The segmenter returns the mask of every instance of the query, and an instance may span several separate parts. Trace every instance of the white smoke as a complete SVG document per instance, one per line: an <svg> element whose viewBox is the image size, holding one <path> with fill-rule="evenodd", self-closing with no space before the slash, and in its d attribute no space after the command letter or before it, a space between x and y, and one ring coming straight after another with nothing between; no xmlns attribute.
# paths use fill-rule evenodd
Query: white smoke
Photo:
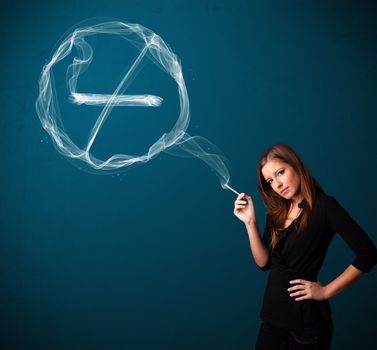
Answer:
<svg viewBox="0 0 377 350"><path fill-rule="evenodd" d="M230 177L221 152L209 141L203 137L197 136L192 137L186 132L190 121L190 112L188 95L183 77L181 65L177 57L159 36L150 30L138 24L132 24L120 21L110 21L76 29L66 37L62 41L48 63L43 67L39 82L39 93L36 103L36 110L43 127L51 137L57 150L66 157L80 161L91 169L97 172L111 172L124 170L129 166L147 162L163 151L178 156L188 156L197 157L204 161L217 175L223 188L228 184ZM125 91L133 79L141 62L146 54L177 82L180 104L180 111L178 119L171 131L162 135L149 149L147 153L139 156L120 154L116 154L105 160L98 159L89 152L98 133L115 106L132 106L159 107L163 101L161 97L150 95L125 95ZM91 35L104 34L117 35L127 40L140 51L137 58L111 95L107 94L84 94L76 91L78 77L89 67L93 57L93 50L85 39ZM74 143L66 133L62 122L52 76L52 68L71 53L74 48L77 55L67 69L67 82L71 103L104 106L96 122L90 132L86 146L82 150Z"/></svg>

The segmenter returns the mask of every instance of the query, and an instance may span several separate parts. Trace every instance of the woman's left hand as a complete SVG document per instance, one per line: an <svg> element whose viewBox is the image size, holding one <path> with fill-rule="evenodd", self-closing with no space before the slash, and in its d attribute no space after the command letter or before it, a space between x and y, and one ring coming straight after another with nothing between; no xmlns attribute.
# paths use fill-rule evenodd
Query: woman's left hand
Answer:
<svg viewBox="0 0 377 350"><path fill-rule="evenodd" d="M327 300L326 293L326 287L321 285L319 281L315 282L300 279L290 281L290 283L295 285L287 289L290 294L290 297L298 297L294 300L297 301L306 299L321 300Z"/></svg>

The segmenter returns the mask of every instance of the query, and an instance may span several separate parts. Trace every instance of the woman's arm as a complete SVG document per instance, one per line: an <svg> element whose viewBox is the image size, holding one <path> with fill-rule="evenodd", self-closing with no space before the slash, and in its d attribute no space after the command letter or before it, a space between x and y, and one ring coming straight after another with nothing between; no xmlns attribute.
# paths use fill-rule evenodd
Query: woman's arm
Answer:
<svg viewBox="0 0 377 350"><path fill-rule="evenodd" d="M345 289L351 285L362 276L364 272L356 268L351 264L350 264L346 270L335 279L325 286L324 287L324 293L325 299L329 299L341 292Z"/></svg>
<svg viewBox="0 0 377 350"><path fill-rule="evenodd" d="M258 226L255 213L254 205L251 197L241 192L235 201L234 206L234 214L245 224L248 234L251 249L254 260L258 267L265 271L270 268L269 259L269 253L267 249L264 241L261 237ZM264 239L266 239L266 235L268 231L266 226L264 233ZM246 202L242 199L247 198Z"/></svg>
<svg viewBox="0 0 377 350"><path fill-rule="evenodd" d="M251 249L254 260L258 267L261 268L265 267L267 265L269 258L269 254L267 249L263 241L262 241L257 222L253 221L245 224L248 234Z"/></svg>
<svg viewBox="0 0 377 350"><path fill-rule="evenodd" d="M356 268L351 264L344 272L331 282L325 286L323 286L318 282L314 282L301 279L293 280L289 282L292 284L296 284L292 287L288 288L289 295L296 301L305 300L305 299L324 300L329 299L342 291L351 285L362 276L364 272Z"/></svg>
<svg viewBox="0 0 377 350"><path fill-rule="evenodd" d="M369 273L377 262L377 248L372 240L363 229L351 216L333 196L326 196L325 206L326 214L326 220L332 229L339 234L341 238L345 241L355 254L355 258L352 262L352 266L363 272Z"/></svg>

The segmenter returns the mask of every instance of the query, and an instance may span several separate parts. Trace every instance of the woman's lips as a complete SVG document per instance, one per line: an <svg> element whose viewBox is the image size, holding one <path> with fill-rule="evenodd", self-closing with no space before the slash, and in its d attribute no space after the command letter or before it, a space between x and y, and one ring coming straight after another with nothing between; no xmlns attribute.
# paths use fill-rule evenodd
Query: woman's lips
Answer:
<svg viewBox="0 0 377 350"><path fill-rule="evenodd" d="M285 188L285 189L281 191L281 194L284 194L288 191L289 187Z"/></svg>

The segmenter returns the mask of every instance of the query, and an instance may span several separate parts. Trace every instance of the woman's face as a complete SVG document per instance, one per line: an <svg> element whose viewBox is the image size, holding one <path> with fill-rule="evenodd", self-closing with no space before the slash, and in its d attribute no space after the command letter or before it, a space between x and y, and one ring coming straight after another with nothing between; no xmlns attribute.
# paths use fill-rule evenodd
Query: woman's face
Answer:
<svg viewBox="0 0 377 350"><path fill-rule="evenodd" d="M277 159L273 159L268 161L263 167L261 171L265 180L269 183L273 190L281 196L286 199L297 199L300 192L300 178L298 174L292 166L282 161Z"/></svg>

